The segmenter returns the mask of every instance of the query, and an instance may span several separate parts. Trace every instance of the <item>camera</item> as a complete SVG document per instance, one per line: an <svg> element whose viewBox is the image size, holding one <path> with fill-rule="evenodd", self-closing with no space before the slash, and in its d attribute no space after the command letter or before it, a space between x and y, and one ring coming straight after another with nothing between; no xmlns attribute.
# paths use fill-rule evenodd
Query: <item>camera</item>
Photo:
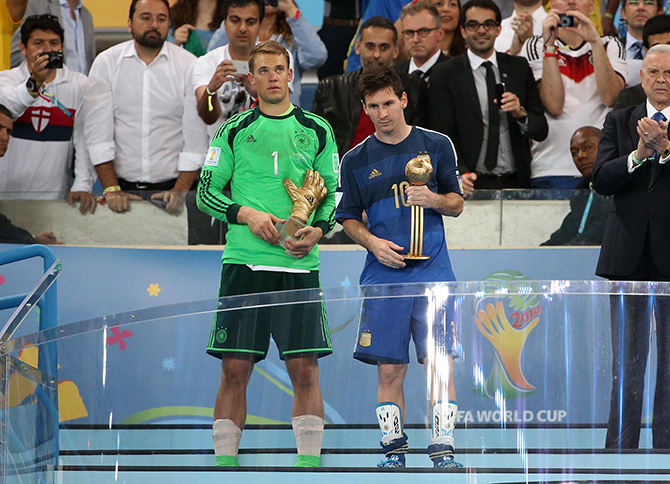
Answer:
<svg viewBox="0 0 670 484"><path fill-rule="evenodd" d="M278 0L264 0L265 5L271 6L273 7L277 7L278 5Z"/></svg>
<svg viewBox="0 0 670 484"><path fill-rule="evenodd" d="M58 68L63 68L64 62L64 54L62 50L56 51L45 52L48 57L48 62L45 67L49 69Z"/></svg>
<svg viewBox="0 0 670 484"><path fill-rule="evenodd" d="M560 22L560 27L574 27L575 25L574 16L572 16L564 14L558 14Z"/></svg>

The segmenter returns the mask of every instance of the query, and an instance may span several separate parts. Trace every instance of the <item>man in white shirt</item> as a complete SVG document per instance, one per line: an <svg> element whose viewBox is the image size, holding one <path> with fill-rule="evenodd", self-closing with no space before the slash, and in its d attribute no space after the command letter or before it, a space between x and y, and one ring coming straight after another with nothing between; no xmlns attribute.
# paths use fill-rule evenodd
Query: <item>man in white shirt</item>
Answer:
<svg viewBox="0 0 670 484"><path fill-rule="evenodd" d="M542 35L533 37L524 44L522 55L527 58L539 85L541 99L548 115L549 135L544 141L532 145L531 188L574 189L581 176L573 162L569 148L569 140L576 129L584 125L602 126L606 115L611 109L619 92L623 89L627 70L625 51L619 39L614 37L601 37L589 15L594 6L594 0L552 0L552 8L544 22ZM573 27L562 27L559 14L564 14L575 23Z"/></svg>
<svg viewBox="0 0 670 484"><path fill-rule="evenodd" d="M32 16L27 18L21 29L21 50L26 59L20 66L10 70L0 72L0 102L10 110L15 121L13 140L5 157L0 162L0 190L3 198L58 199L67 196L70 203L81 199L80 212L94 211L96 199L91 190L96 178L85 149L81 108L87 77L64 66L60 68L49 67L49 53L63 50L63 30L55 17L43 16ZM75 180L72 185L72 170L73 160Z"/></svg>
<svg viewBox="0 0 670 484"><path fill-rule="evenodd" d="M532 36L542 34L542 23L548 14L543 7L543 0L515 0L514 5L515 9L510 16L501 21L501 31L495 42L495 49L500 52L507 53L511 55L518 55L525 41Z"/></svg>
<svg viewBox="0 0 670 484"><path fill-rule="evenodd" d="M116 212L124 212L130 208L129 201L141 199L127 191L161 191L150 197L166 203L167 210L173 213L180 209L187 191L191 189L198 173L204 162L207 145L206 129L196 112L196 100L192 90L192 68L196 56L166 41L169 25L169 4L167 0L132 0L128 26L134 39L117 45L100 54L92 65L84 101L86 143L90 157L104 188L104 197L110 209Z"/></svg>
<svg viewBox="0 0 670 484"><path fill-rule="evenodd" d="M639 73L642 68L642 64L646 53L643 42L643 32L644 26L649 19L663 12L663 0L622 0L623 2L621 9L621 18L627 22L627 33L625 39L626 56L627 66L627 75L626 82L628 87L634 86L640 84L640 77Z"/></svg>
<svg viewBox="0 0 670 484"><path fill-rule="evenodd" d="M406 61L396 65L396 69L400 72L418 75L428 83L433 66L448 59L442 52L440 48L440 43L445 34L441 28L442 20L439 12L435 7L426 2L409 3L401 10L400 19L402 26L402 34L411 57Z"/></svg>
<svg viewBox="0 0 670 484"><path fill-rule="evenodd" d="M29 0L26 16L47 14L55 16L64 30L65 61L69 69L87 75L96 54L96 42L92 15L84 5L82 0ZM11 58L12 68L17 66L25 59L19 47L20 37L17 32L13 37L12 44Z"/></svg>
<svg viewBox="0 0 670 484"><path fill-rule="evenodd" d="M247 62L251 51L257 43L260 26L264 16L264 0L232 0L224 3L224 27L229 40L228 44L210 51L196 61L193 72L193 87L198 103L198 114L208 126L207 131L211 139L220 125L235 114L251 107L257 95L256 90L250 83L244 71L237 72L243 64L248 72ZM292 68L293 66L292 55L290 57ZM288 88L292 91L291 81Z"/></svg>

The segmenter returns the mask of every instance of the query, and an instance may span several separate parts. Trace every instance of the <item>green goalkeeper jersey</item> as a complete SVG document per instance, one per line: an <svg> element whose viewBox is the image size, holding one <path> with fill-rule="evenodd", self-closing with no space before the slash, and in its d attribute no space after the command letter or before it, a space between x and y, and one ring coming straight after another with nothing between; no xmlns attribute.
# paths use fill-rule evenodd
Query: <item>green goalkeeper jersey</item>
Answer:
<svg viewBox="0 0 670 484"><path fill-rule="evenodd" d="M319 264L318 245L305 258L297 259L286 253L281 246L269 244L252 234L247 225L237 223L237 214L242 205L286 219L290 215L293 204L283 184L284 178L288 178L301 187L307 170L316 170L323 177L328 194L310 218L309 224L322 229L325 235L335 224L334 212L339 163L337 148L331 126L322 118L295 106L283 116L268 116L257 107L236 115L219 128L208 151L197 192L197 205L204 212L230 224L223 256L223 263L260 265L309 270L316 270ZM232 201L221 192L230 180Z"/></svg>

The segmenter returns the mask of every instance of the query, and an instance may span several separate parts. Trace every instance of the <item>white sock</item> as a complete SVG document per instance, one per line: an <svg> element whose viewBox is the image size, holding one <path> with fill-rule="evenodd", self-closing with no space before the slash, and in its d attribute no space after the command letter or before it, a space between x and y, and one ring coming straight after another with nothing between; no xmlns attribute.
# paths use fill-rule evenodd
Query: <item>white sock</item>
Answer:
<svg viewBox="0 0 670 484"><path fill-rule="evenodd" d="M324 431L324 421L321 417L314 415L304 415L292 417L292 425L296 440L298 455L308 455L320 457L321 450Z"/></svg>
<svg viewBox="0 0 670 484"><path fill-rule="evenodd" d="M239 447L242 433L238 426L231 419L216 419L213 425L213 438L215 454L217 456L223 455L237 457Z"/></svg>
<svg viewBox="0 0 670 484"><path fill-rule="evenodd" d="M433 405L432 412L432 431L431 444L445 444L454 448L454 431L457 414L458 404L454 401L450 401L445 405L441 400Z"/></svg>

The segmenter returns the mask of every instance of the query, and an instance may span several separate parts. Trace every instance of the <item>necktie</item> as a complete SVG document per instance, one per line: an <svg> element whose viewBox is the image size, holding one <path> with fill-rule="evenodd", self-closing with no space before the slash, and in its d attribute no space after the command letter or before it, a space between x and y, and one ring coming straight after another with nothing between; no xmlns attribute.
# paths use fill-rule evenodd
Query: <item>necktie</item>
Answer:
<svg viewBox="0 0 670 484"><path fill-rule="evenodd" d="M494 101L496 97L496 80L491 61L487 61L482 64L486 70L486 79L489 113L488 138L485 159L485 165L488 171L492 171L497 165L499 140L500 126L499 106Z"/></svg>
<svg viewBox="0 0 670 484"><path fill-rule="evenodd" d="M631 45L631 49L633 53L632 59L643 59L643 54L642 56L643 48L643 42L641 41L636 41Z"/></svg>
<svg viewBox="0 0 670 484"><path fill-rule="evenodd" d="M653 157L652 166L652 180L655 179L656 171L660 165L658 161L660 158L660 153L658 153ZM652 115L651 119L656 122L660 124L661 121L667 121L666 116L661 112L657 112ZM651 186L651 181L650 184Z"/></svg>
<svg viewBox="0 0 670 484"><path fill-rule="evenodd" d="M662 112L657 112L650 118L660 124L661 121L667 121L667 119L663 114Z"/></svg>
<svg viewBox="0 0 670 484"><path fill-rule="evenodd" d="M425 76L425 72L420 69L417 69L410 73L413 75L416 75L422 78L422 80Z"/></svg>

